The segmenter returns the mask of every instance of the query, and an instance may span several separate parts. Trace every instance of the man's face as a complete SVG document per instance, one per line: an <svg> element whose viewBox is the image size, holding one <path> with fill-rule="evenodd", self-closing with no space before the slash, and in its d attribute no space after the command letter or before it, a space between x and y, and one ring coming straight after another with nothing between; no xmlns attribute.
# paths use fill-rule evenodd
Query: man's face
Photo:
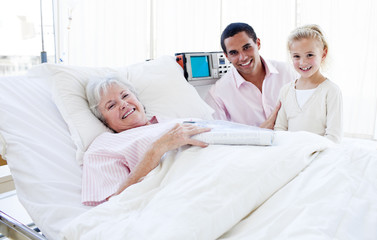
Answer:
<svg viewBox="0 0 377 240"><path fill-rule="evenodd" d="M260 47L260 42L259 37L255 43L244 31L238 33L231 37L225 39L224 42L227 51L225 54L228 59L234 66L242 76L251 74L256 71L257 66L260 61L259 51Z"/></svg>

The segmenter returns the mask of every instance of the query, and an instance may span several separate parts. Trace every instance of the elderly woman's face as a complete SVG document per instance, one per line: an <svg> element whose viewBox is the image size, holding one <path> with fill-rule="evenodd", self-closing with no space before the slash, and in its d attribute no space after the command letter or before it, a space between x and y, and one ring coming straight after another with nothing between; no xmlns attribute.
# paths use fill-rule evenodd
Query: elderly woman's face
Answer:
<svg viewBox="0 0 377 240"><path fill-rule="evenodd" d="M139 102L135 95L127 88L116 84L112 84L108 89L107 93L102 95L101 100L99 104L99 109L102 114L103 115L108 126L117 132L121 132L125 130L145 125L149 122L145 114L143 105Z"/></svg>

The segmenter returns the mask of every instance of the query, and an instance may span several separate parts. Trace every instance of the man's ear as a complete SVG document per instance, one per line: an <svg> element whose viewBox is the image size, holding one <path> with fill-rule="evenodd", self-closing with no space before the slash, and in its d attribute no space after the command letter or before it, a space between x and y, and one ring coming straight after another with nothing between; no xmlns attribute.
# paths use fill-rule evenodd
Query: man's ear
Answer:
<svg viewBox="0 0 377 240"><path fill-rule="evenodd" d="M231 64L230 58L229 60L228 55L226 52L223 52L226 57Z"/></svg>
<svg viewBox="0 0 377 240"><path fill-rule="evenodd" d="M261 47L261 43L259 38L257 38L256 41L256 43L258 47L258 51L259 51Z"/></svg>

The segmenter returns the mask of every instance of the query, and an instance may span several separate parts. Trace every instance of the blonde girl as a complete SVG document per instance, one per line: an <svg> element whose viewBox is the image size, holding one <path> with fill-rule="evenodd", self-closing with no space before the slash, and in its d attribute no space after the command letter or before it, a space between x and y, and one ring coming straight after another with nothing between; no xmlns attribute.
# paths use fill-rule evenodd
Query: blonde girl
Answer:
<svg viewBox="0 0 377 240"><path fill-rule="evenodd" d="M328 45L319 26L315 25L306 25L293 30L288 38L288 50L295 70L299 73L300 77L293 82L286 85L281 89L279 98L281 102L281 107L278 113L274 130L297 131L309 131L323 136L335 142L340 142L342 135L342 95L338 86L321 73L321 66L325 61L328 51Z"/></svg>

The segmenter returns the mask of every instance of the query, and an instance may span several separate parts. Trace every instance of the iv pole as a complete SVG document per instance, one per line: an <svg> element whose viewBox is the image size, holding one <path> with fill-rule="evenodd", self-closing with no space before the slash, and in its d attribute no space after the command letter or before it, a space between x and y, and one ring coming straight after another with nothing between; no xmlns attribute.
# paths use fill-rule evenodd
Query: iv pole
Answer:
<svg viewBox="0 0 377 240"><path fill-rule="evenodd" d="M40 0L40 8L41 24L41 34L42 44L41 59L41 63L46 63L47 61L47 54L44 50L44 41L43 26L43 22L42 5L42 0Z"/></svg>

